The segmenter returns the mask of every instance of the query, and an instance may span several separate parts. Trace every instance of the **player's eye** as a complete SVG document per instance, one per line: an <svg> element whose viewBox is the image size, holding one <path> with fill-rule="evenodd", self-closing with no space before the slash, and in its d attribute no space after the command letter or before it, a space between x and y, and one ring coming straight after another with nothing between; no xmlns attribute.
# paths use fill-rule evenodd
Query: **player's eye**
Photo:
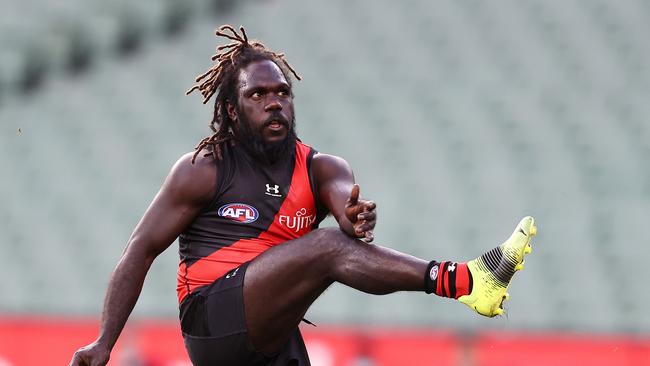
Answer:
<svg viewBox="0 0 650 366"><path fill-rule="evenodd" d="M285 97L289 96L289 95L288 91L284 90L280 90L277 94L281 97Z"/></svg>
<svg viewBox="0 0 650 366"><path fill-rule="evenodd" d="M254 99L260 99L262 97L262 93L258 91L257 91L252 94L251 93L251 98Z"/></svg>

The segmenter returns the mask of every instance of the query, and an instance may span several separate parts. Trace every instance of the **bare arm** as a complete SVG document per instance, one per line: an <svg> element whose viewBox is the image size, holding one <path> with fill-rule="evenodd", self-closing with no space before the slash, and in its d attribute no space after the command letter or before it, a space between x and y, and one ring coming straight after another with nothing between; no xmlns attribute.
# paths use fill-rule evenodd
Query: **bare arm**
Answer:
<svg viewBox="0 0 650 366"><path fill-rule="evenodd" d="M182 157L174 166L162 186L133 232L121 258L111 276L108 287L103 309L100 333L96 341L76 352L70 364L72 366L90 365L88 366L105 365L108 361L110 353L139 297L146 275L154 259L167 248L190 223L212 197L216 183L216 169L211 157L199 159L194 166L190 163L191 153Z"/></svg>
<svg viewBox="0 0 650 366"><path fill-rule="evenodd" d="M374 239L373 231L376 223L376 207L375 202L359 199L359 186L354 183L354 175L348 163L340 157L319 153L314 156L312 162L312 170L318 191L319 199L330 211L337 221L341 229L350 236L365 239L368 243Z"/></svg>

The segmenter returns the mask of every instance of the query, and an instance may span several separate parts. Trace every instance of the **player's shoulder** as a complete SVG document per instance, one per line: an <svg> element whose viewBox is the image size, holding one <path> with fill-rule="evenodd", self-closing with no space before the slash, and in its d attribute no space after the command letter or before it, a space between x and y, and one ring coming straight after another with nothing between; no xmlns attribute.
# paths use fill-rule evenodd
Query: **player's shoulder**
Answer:
<svg viewBox="0 0 650 366"><path fill-rule="evenodd" d="M347 161L341 157L334 155L320 152L316 152L312 159L312 164L315 164L321 166L345 167L350 167Z"/></svg>
<svg viewBox="0 0 650 366"><path fill-rule="evenodd" d="M303 152L304 154L313 153L312 160L312 167L315 163L318 166L347 166L348 164L344 159L338 156L324 153L320 152L311 146L299 140L296 143L298 150Z"/></svg>
<svg viewBox="0 0 650 366"><path fill-rule="evenodd" d="M200 153L197 155L193 152L187 152L180 157L172 167L172 173L181 174L185 176L199 176L205 174L214 174L217 167L215 160L212 154L204 154Z"/></svg>
<svg viewBox="0 0 650 366"><path fill-rule="evenodd" d="M318 152L313 156L311 165L313 174L317 179L319 178L330 179L341 174L345 174L346 175L351 174L351 168L348 162L341 157L335 155Z"/></svg>
<svg viewBox="0 0 650 366"><path fill-rule="evenodd" d="M204 196L208 197L212 195L217 183L217 165L214 158L211 154L204 156L205 154L200 153L194 158L195 152L188 152L180 157L172 167L167 179L167 184L180 193L198 197Z"/></svg>

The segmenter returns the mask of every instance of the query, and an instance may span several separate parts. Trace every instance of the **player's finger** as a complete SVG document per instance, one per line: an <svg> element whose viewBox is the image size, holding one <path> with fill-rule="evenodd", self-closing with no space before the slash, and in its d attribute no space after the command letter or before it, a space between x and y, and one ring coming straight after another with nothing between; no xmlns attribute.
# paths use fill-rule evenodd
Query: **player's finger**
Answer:
<svg viewBox="0 0 650 366"><path fill-rule="evenodd" d="M365 222L361 222L361 224L359 227L359 228L362 234L363 233L374 230L375 224L374 222L369 222L363 221Z"/></svg>
<svg viewBox="0 0 650 366"><path fill-rule="evenodd" d="M360 213L357 217L359 221L360 220L372 221L376 219L376 212L372 211L368 212L364 212Z"/></svg>
<svg viewBox="0 0 650 366"><path fill-rule="evenodd" d="M358 201L360 190L359 186L358 184L354 184L352 188L352 189L348 202L351 205L355 205L359 202Z"/></svg>
<svg viewBox="0 0 650 366"><path fill-rule="evenodd" d="M374 239L374 233L371 231L366 231L364 241L368 243L372 242Z"/></svg>
<svg viewBox="0 0 650 366"><path fill-rule="evenodd" d="M362 222L358 221L354 226L354 230L356 235L360 236L364 235L364 231L362 226Z"/></svg>
<svg viewBox="0 0 650 366"><path fill-rule="evenodd" d="M374 201L368 201L364 202L364 209L368 211L372 211L376 209L376 205Z"/></svg>

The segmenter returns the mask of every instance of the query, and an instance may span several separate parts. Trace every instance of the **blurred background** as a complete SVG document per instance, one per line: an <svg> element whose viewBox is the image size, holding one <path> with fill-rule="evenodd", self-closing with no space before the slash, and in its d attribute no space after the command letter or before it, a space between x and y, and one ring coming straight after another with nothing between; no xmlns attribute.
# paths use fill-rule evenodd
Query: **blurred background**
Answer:
<svg viewBox="0 0 650 366"><path fill-rule="evenodd" d="M650 365L650 273L647 228L650 224L650 2L642 0L505 0L491 3L477 0L350 1L120 0L0 0L0 276L0 366L67 364L74 349L95 339L107 281L134 227L176 159L209 133L212 105L203 106L199 95L184 96L195 76L207 68L218 43L213 30L221 24L244 25L250 36L283 53L305 80L295 83L298 136L320 151L342 156L352 165L363 195L378 202L377 243L426 259L469 260L504 241L522 216L534 215L540 229L525 269L511 287L507 316L482 319L455 302L418 293L372 296L338 285L331 287L306 314L318 327L303 327L314 366L335 365ZM110 365L188 365L177 322L176 273L178 262L177 245L172 245L153 265L138 303Z"/></svg>

